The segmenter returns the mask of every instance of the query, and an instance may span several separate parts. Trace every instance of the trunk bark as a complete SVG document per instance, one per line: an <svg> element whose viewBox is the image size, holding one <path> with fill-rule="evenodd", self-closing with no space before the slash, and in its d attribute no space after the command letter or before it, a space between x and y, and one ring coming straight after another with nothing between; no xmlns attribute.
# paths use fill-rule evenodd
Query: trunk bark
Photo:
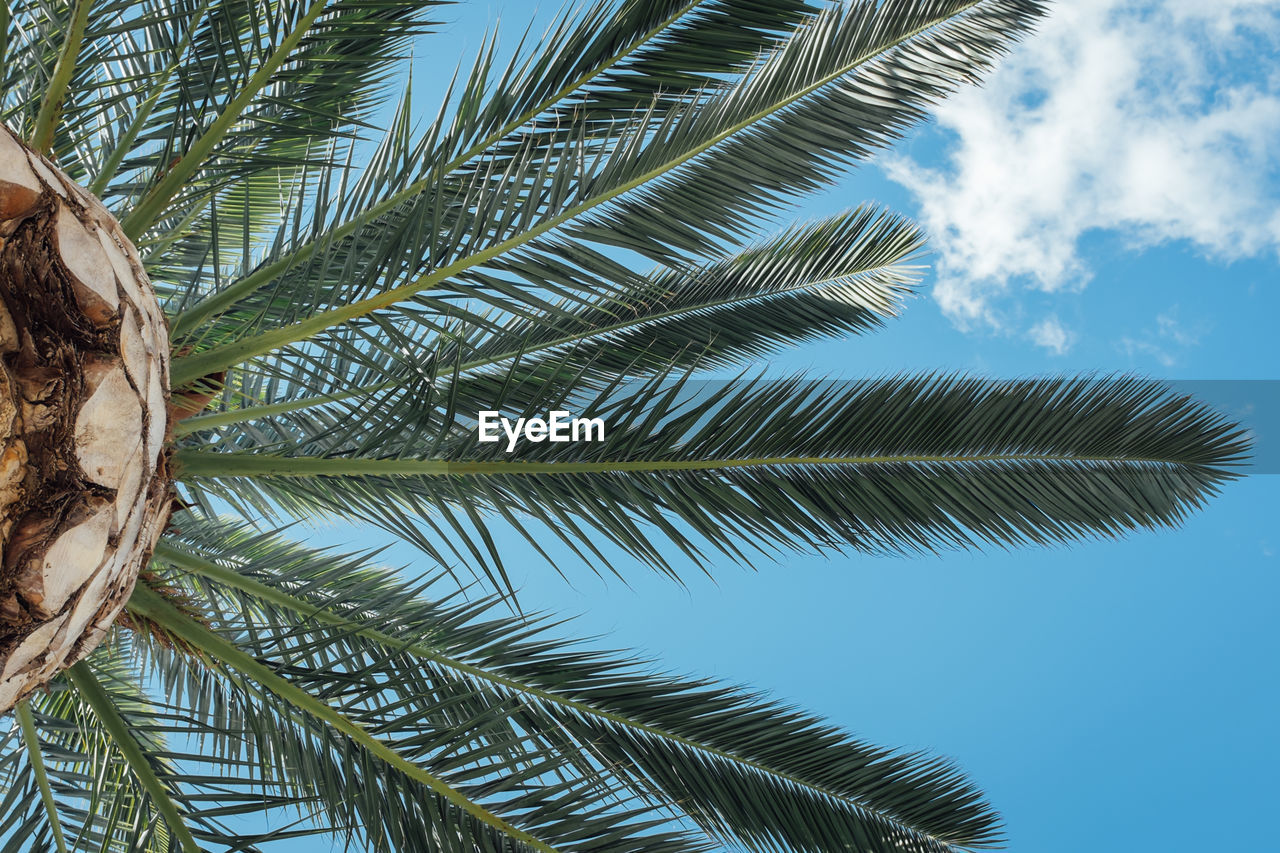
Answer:
<svg viewBox="0 0 1280 853"><path fill-rule="evenodd" d="M0 124L0 714L93 650L101 641L120 612L169 515L171 485L167 470L168 336L166 322L134 248L106 209L49 161L28 149Z"/></svg>

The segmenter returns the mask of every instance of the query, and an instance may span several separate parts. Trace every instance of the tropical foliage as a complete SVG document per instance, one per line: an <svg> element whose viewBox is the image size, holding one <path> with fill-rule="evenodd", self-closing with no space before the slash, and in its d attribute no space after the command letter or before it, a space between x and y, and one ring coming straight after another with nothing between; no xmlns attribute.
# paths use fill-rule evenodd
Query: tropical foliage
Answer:
<svg viewBox="0 0 1280 853"><path fill-rule="evenodd" d="M544 621L520 614L492 527L518 531L549 560L552 536L592 566L626 574L642 563L677 577L692 566L823 549L890 552L1064 541L1174 524L1228 480L1246 447L1233 424L1148 380L1092 377L989 382L939 373L834 383L817 376L763 381L755 359L799 340L877 330L916 285L923 236L906 219L873 207L779 228L786 205L894 141L954 87L974 81L1047 11L1039 0L859 0L814 5L794 0L599 0L571 10L512 54L491 40L457 76L438 115L421 121L403 60L448 9L419 0L11 0L0 4L0 119L103 200L139 248L171 322L173 400L187 415L174 428L172 459L181 503L111 642L19 709L0 753L0 837L6 850L254 850L293 836L329 833L362 849L420 851L965 850L999 842L998 819L971 784L945 761L870 747L805 714L738 687L678 678L557 640ZM319 551L291 541L290 519L360 519L413 541L440 570L424 579L378 567L375 555ZM605 442L521 444L514 453L474 440L478 410L528 417L559 407L606 418ZM444 568L489 586L479 601L449 593ZM714 369L719 385L692 384Z"/></svg>

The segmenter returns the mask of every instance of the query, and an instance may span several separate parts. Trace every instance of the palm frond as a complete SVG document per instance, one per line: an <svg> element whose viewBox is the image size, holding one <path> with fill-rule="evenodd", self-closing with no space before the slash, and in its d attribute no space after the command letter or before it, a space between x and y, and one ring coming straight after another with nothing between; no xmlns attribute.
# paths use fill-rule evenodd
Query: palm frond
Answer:
<svg viewBox="0 0 1280 853"><path fill-rule="evenodd" d="M832 6L806 23L728 86L711 88L685 105L636 119L602 147L582 131L549 151L530 141L521 156L482 160L458 182L449 172L438 176L435 202L419 244L430 249L430 258L390 256L381 277L356 285L376 289L370 296L345 293L340 305L292 323L198 351L174 361L174 382L183 385L292 343L315 338L328 328L403 304L405 318L412 320L415 297L486 299L501 311L545 303L545 294L528 283L522 271L571 261L579 246L565 251L563 238L636 251L667 262L689 253L721 251L720 241L744 232L764 201L811 188L836 174L843 162L865 154L923 116L923 107L983 70L1044 12L1041 0L898 0ZM495 289L494 276L526 284ZM844 110L842 123L830 124L830 109Z"/></svg>
<svg viewBox="0 0 1280 853"><path fill-rule="evenodd" d="M215 746L235 741L235 727L194 724L185 709L148 694L139 683L127 640L115 647L101 649L69 677L81 686L74 687L64 677L53 692L32 697L32 716L68 850L125 853L184 853L198 849L191 837L245 842L222 819L246 812L245 803L256 812L281 803L259 786L236 785L242 764ZM6 743L16 757L28 752ZM236 849L257 850L249 841ZM47 835L49 822L45 819L41 830ZM5 779L9 795L15 791Z"/></svg>
<svg viewBox="0 0 1280 853"><path fill-rule="evenodd" d="M179 570L169 576L200 597L219 602L226 618L255 625L253 633L285 638L294 649L303 646L297 620L306 620L310 645L285 657L316 654L354 666L377 667L395 655L418 679L399 701L384 700L388 708L421 701L432 690L446 690L458 701L457 714L478 718L499 707L530 737L554 746L564 773L593 776L606 786L621 785L656 808L670 803L714 838L752 850L825 850L838 849L944 851L991 844L996 838L996 820L966 781L947 763L927 756L897 754L861 743L814 718L744 690L711 682L651 674L640 662L581 650L547 636L547 625L490 615L488 603L455 604L426 601L398 575L223 523L193 522L159 557ZM381 685L398 685L391 672L360 676Z"/></svg>
<svg viewBox="0 0 1280 853"><path fill-rule="evenodd" d="M37 785L45 811L48 826L53 837L57 853L67 853L67 849L56 802L53 797L43 759L43 749L31 710L29 702L24 700L14 710L15 717L21 730L23 745Z"/></svg>
<svg viewBox="0 0 1280 853"><path fill-rule="evenodd" d="M173 330L179 341L207 320L235 306L234 314L208 327L188 345L244 336L261 327L284 325L320 307L328 307L375 293L380 279L404 264L416 265L431 252L423 241L434 238L426 223L441 214L441 181L454 186L479 157L505 157L522 150L530 157L543 156L567 140L584 134L599 142L619 134L619 120L638 114L660 114L740 68L811 12L808 4L792 0L673 0L616 3L602 0L565 13L527 55L517 53L506 66L495 70L495 43L482 47L468 76L457 87L457 104L451 114L446 103L435 123L417 140L399 132L387 135L396 169L382 170L377 157L350 191L328 197L317 189L316 217L307 232L283 228L258 264L209 294L199 305L183 307Z"/></svg>
<svg viewBox="0 0 1280 853"><path fill-rule="evenodd" d="M1238 426L1156 382L1129 377L995 381L923 374L849 383L808 380L745 380L685 387L686 377L598 389L588 383L582 394L493 393L494 408L510 418L545 416L549 406L604 419L604 441L491 443L477 442L475 412L446 409L425 429L360 435L321 421L256 452L178 451L179 478L191 490L247 502L261 511L354 514L409 536L440 556L414 516L447 540L465 535L455 513L483 526L482 512L497 513L538 548L542 529L602 560L593 540L601 535L658 568L674 571L651 535L654 530L699 561L699 540L740 559L744 543L766 553L774 547L900 552L994 544L1052 543L1174 524L1234 476L1247 446ZM536 410L503 410L507 397L540 401ZM472 563L480 556L472 543L453 552Z"/></svg>
<svg viewBox="0 0 1280 853"><path fill-rule="evenodd" d="M223 395L225 410L191 418L179 426L180 435L327 405L344 423L393 428L396 411L427 409L435 392L430 380L454 375L455 408L490 408L493 380L514 366L525 376L558 373L577 378L585 368L596 375L643 376L677 367L713 367L739 364L788 344L819 337L875 330L909 292L917 270L911 263L924 241L917 229L904 219L874 208L864 208L794 228L735 254L707 264L678 269L662 268L642 277L623 270L613 294L552 311L509 318L464 317L440 329L431 353L395 326L347 327L347 336L331 336L325 348L294 349L236 373ZM368 405L394 388L406 391L404 406ZM508 384L504 405L519 405L510 394L533 389L532 381ZM545 401L551 389L538 388Z"/></svg>

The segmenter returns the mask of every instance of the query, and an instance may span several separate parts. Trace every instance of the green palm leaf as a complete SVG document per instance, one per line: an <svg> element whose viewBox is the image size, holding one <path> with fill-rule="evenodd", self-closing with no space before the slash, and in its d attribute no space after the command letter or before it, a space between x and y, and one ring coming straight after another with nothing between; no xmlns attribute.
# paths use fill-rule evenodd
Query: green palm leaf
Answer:
<svg viewBox="0 0 1280 853"><path fill-rule="evenodd" d="M102 651L76 667L56 692L32 699L32 714L67 850L156 851L188 851L201 849L193 838L235 838L222 820L242 812L247 801L255 811L266 807L274 798L246 786L238 788L234 780L240 764L218 748L197 754L191 747L200 740L224 743L235 740L234 729L194 726L187 718L187 709L158 700L136 683L136 661L130 661L127 646L115 652ZM47 831L50 823L42 819L42 830Z"/></svg>
<svg viewBox="0 0 1280 853"><path fill-rule="evenodd" d="M599 140L616 135L618 118L683 102L689 93L717 83L719 76L737 68L774 40L778 29L799 20L810 11L805 3L724 0L668 2L633 2L616 9L605 1L565 14L528 57L516 57L499 72L494 69L494 44L485 46L459 93L460 107L446 131L439 119L421 139L412 139L398 119L354 187L335 195L323 192L327 174L317 175L315 220L300 234L295 225L282 227L256 268L183 311L174 328L178 335L191 329L202 319L232 307L253 325L290 323L306 305L339 304L365 291L348 289L354 280L376 281L403 253L422 253L421 238L406 237L424 228L422 213L438 206L431 167L449 172L466 167L493 145L526 149L552 149L583 132ZM220 322L221 332L206 330L203 336L237 330L236 320ZM334 294L333 283L348 290ZM293 298L275 299L282 290ZM267 291L262 287L283 274Z"/></svg>
<svg viewBox="0 0 1280 853"><path fill-rule="evenodd" d="M1246 446L1236 426L1156 383L1132 378L991 381L941 376L908 376L846 384L809 380L740 380L686 388L687 379L653 380L597 391L590 383L577 395L543 385L535 374L532 388L493 397L538 401L538 409L506 411L508 417L533 417L551 405L601 418L608 425L604 441L567 443L479 443L474 414L446 407L425 429L361 434L316 418L254 452L179 451L179 478L194 489L268 510L354 512L436 549L410 519L419 514L439 533L462 530L449 507L461 509L472 524L483 525L478 506L493 511L523 532L535 549L546 530L597 560L606 559L593 542L599 534L661 569L674 571L650 534L653 529L697 559L699 540L737 557L744 541L766 552L782 544L801 550L847 547L875 553L995 544L1048 543L1174 524L1232 477ZM452 547L459 558L485 558L468 538ZM519 521L517 513L541 523L539 530ZM401 504L392 514L386 510L391 495Z"/></svg>
<svg viewBox="0 0 1280 853"><path fill-rule="evenodd" d="M390 282L369 281L373 294L348 293L338 307L174 361L174 382L181 385L425 293L487 299L505 310L544 303L541 289L529 286L522 270L560 264L571 267L582 249L562 243L559 233L670 260L671 251L706 251L719 238L742 232L753 199L812 187L820 174L831 178L843 157L857 156L892 138L895 130L922 117L921 107L980 70L1041 13L1041 3L1024 0L972 0L962 3L855 4L846 12L835 6L812 18L727 87L714 87L684 105L632 121L602 147L581 132L547 153L534 140L525 144L522 155L483 161L459 182L448 171L435 176L434 210L412 221L419 239L398 241L430 252L430 258L389 253L381 266L397 278ZM866 115L831 148L813 148L808 139L818 130L791 113L827 115L827 99L855 98ZM740 159L720 159L712 152L738 140L744 146L774 144L768 169L739 169ZM697 180L680 170L700 168L704 154L717 189L666 200L664 195ZM857 95L875 81L901 78L903 90ZM494 274L524 281L524 286L496 287ZM908 73L893 76L899 62ZM644 216L634 233L628 224ZM936 49L945 40L952 54Z"/></svg>
<svg viewBox="0 0 1280 853"><path fill-rule="evenodd" d="M178 427L182 434L344 401L340 417L348 423L359 420L371 397L404 385L420 406L428 405L422 385L426 365L462 376L483 375L473 383L462 382L457 391L483 409L493 397L491 378L513 368L530 375L590 367L593 374L641 376L676 366L705 367L741 363L788 343L820 336L874 330L895 311L917 272L911 263L923 240L917 229L901 218L868 207L792 229L772 239L711 263L677 269L661 268L642 278L623 269L612 293L584 303L500 322L476 316L473 325L460 322L435 338L436 351L423 357L420 343L385 326L332 342L328 349L299 352L237 372L235 395L227 394L227 411L195 417ZM392 421L387 407L376 407L379 425ZM503 398L512 406L519 385L508 387ZM549 398L543 388L529 406ZM248 405L248 400L276 400L268 405ZM297 398L284 386L290 379Z"/></svg>
<svg viewBox="0 0 1280 853"><path fill-rule="evenodd" d="M291 665L366 667L350 680L392 691L410 677L397 700L381 697L381 708L417 707L429 695L452 695L455 714L467 721L505 713L528 740L544 742L564 764L562 771L630 789L655 805L679 802L682 810L710 832L753 849L827 850L854 843L865 849L951 850L957 847L984 846L996 839L994 815L949 764L925 757L896 754L855 741L807 715L733 687L650 674L628 660L580 651L543 636L546 631L521 620L488 615L484 604L437 604L414 596L412 587L391 574L222 524L193 523L182 545L164 550L159 559L191 574L172 576L189 589L222 604L230 618L257 625L254 634L287 645L269 656L290 660ZM303 635L295 625L301 616L312 625ZM393 730L394 723L383 719L379 730Z"/></svg>

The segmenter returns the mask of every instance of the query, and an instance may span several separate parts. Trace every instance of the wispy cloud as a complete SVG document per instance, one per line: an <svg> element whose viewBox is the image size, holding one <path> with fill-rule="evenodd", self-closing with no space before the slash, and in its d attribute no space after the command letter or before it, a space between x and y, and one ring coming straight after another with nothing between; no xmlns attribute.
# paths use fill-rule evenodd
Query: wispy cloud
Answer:
<svg viewBox="0 0 1280 853"><path fill-rule="evenodd" d="M1176 305L1156 316L1155 325L1135 337L1127 336L1121 338L1119 342L1120 348L1131 357L1143 355L1154 359L1166 369L1177 366L1184 351L1199 344L1205 330L1202 323L1190 328L1180 318L1180 308Z"/></svg>
<svg viewBox="0 0 1280 853"><path fill-rule="evenodd" d="M888 173L915 194L938 257L937 300L957 323L1003 325L1019 314L1002 301L1024 286L1050 292L1083 287L1094 274L1080 247L1081 237L1096 229L1111 229L1137 248L1182 239L1210 257L1227 260L1280 249L1280 159L1274 155L1280 134L1280 10L1274 0L1166 0L1157 4L1132 0L1074 0L1057 4L1039 34L1017 51L983 88L963 91L938 109L938 124L956 137L944 169L929 169L903 156L887 160ZM1071 344L1054 317L1023 333L1054 352Z"/></svg>

